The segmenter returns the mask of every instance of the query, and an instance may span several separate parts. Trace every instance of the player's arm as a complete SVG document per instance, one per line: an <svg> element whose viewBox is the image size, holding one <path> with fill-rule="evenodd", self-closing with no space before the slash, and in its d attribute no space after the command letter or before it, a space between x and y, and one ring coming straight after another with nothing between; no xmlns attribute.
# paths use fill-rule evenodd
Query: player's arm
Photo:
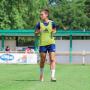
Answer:
<svg viewBox="0 0 90 90"><path fill-rule="evenodd" d="M56 33L56 28L54 28L53 30L52 28L52 33Z"/></svg>
<svg viewBox="0 0 90 90"><path fill-rule="evenodd" d="M40 34L41 30L40 32L40 23L38 22L36 26L35 35L36 35Z"/></svg>
<svg viewBox="0 0 90 90"><path fill-rule="evenodd" d="M56 25L53 21L52 24L52 33L56 33Z"/></svg>
<svg viewBox="0 0 90 90"><path fill-rule="evenodd" d="M36 29L35 34L36 35L38 35L40 33L40 29Z"/></svg>

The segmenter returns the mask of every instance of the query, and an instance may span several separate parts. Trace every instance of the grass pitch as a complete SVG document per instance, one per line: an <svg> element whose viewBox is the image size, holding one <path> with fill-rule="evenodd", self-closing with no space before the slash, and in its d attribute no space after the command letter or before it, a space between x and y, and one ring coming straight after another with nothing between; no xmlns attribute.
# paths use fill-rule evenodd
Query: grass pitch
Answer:
<svg viewBox="0 0 90 90"><path fill-rule="evenodd" d="M56 74L57 82L51 82L50 79L50 74L49 65L46 65L45 68L45 78L44 82L40 82L39 79L39 65L0 65L0 90L90 90L90 65L63 65L57 64L56 70Z"/></svg>

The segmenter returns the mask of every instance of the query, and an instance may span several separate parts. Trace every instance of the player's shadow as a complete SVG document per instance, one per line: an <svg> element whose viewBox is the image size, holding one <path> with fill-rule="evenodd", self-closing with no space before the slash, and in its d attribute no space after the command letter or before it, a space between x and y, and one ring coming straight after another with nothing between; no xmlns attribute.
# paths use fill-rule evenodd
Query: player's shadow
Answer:
<svg viewBox="0 0 90 90"><path fill-rule="evenodd" d="M18 82L27 81L30 82L28 81L32 82L36 82L41 80L36 80L32 79L34 80L13 80Z"/></svg>

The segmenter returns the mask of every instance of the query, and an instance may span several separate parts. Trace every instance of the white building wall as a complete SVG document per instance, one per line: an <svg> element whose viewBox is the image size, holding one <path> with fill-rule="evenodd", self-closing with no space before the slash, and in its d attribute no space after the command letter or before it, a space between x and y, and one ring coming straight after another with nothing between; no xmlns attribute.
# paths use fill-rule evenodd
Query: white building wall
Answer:
<svg viewBox="0 0 90 90"><path fill-rule="evenodd" d="M73 40L72 43L72 50L74 51L78 51L76 52L81 51L83 51L81 52L86 51L90 51L90 40ZM56 40L56 52L63 52L61 51L65 52L63 51L69 51L70 43L70 41L68 40ZM57 62L62 63L69 63L69 56L64 56L60 55L58 56L57 57ZM78 64L76 63L82 63L82 56L73 56L72 59L72 63ZM85 56L85 63L90 63L90 56Z"/></svg>
<svg viewBox="0 0 90 90"><path fill-rule="evenodd" d="M9 46L11 50L15 50L16 48L16 40L5 40L5 47L8 46ZM0 49L1 47L1 39L0 41Z"/></svg>

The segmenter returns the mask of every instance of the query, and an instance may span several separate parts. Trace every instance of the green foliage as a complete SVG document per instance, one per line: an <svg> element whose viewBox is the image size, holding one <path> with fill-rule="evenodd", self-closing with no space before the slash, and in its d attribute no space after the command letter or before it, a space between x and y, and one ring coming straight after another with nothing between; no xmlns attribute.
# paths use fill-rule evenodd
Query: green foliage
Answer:
<svg viewBox="0 0 90 90"><path fill-rule="evenodd" d="M68 27L68 29L90 29L90 24L89 26L90 20L90 16L89 18L90 12L90 7L89 5L90 1L88 0L0 0L0 29L26 29L35 28L36 23L40 20L39 17L40 10L44 8L48 8L49 9L51 14L50 13L50 18L55 21L57 25L59 28Z"/></svg>
<svg viewBox="0 0 90 90"><path fill-rule="evenodd" d="M90 28L87 24L90 19L85 12L85 1L87 0L62 0L59 5L52 7L51 6L52 10L52 13L53 17L57 23L60 28L62 28L64 26L68 27L70 29L90 29Z"/></svg>

